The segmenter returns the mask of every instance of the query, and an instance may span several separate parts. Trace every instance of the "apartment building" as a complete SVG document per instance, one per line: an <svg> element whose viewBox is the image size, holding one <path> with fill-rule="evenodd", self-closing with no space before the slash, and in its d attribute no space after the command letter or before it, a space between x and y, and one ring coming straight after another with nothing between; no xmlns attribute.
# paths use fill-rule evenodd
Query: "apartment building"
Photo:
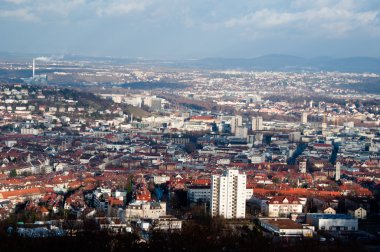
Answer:
<svg viewBox="0 0 380 252"><path fill-rule="evenodd" d="M246 199L247 195L246 190L246 174L239 174L239 170L228 170L222 175L213 175L211 183L211 195L212 193L210 210L211 212L211 216L223 216L227 219L236 218L245 218Z"/></svg>

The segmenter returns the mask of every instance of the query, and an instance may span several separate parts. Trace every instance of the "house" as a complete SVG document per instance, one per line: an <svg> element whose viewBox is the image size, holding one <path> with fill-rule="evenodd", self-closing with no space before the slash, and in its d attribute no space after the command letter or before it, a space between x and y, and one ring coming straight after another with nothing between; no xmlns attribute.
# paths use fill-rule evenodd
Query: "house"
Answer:
<svg viewBox="0 0 380 252"><path fill-rule="evenodd" d="M324 211L323 209L323 213L328 214L336 214L336 210L331 207L326 208Z"/></svg>
<svg viewBox="0 0 380 252"><path fill-rule="evenodd" d="M358 219L365 219L367 217L367 213L366 209L365 209L361 207L360 207L356 209L352 209L348 210L348 214L349 214L355 218Z"/></svg>
<svg viewBox="0 0 380 252"><path fill-rule="evenodd" d="M134 218L143 219L141 218L152 219L157 219L161 216L165 216L166 214L166 202L145 202L136 201L136 202L131 203L126 207L125 214L125 218L127 219Z"/></svg>
<svg viewBox="0 0 380 252"><path fill-rule="evenodd" d="M266 215L270 217L287 217L292 213L301 213L302 211L302 204L298 198L290 196L276 196L267 201L266 204Z"/></svg>

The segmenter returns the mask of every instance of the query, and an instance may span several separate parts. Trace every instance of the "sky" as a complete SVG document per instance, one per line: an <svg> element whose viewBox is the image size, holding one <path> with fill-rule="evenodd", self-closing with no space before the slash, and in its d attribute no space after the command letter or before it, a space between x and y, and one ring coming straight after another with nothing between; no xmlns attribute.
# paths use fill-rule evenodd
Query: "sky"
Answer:
<svg viewBox="0 0 380 252"><path fill-rule="evenodd" d="M324 56L337 57L367 56L380 57L380 0L196 0L0 0L0 52L55 54L74 54L91 56L138 57L153 59L191 59L207 57L240 57L247 58L270 54L287 54L305 57L320 57Z"/></svg>

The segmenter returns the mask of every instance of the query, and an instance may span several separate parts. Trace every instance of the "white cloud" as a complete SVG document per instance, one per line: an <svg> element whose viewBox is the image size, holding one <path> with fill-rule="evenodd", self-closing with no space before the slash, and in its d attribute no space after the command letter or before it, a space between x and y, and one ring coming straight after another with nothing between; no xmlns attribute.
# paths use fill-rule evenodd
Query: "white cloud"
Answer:
<svg viewBox="0 0 380 252"><path fill-rule="evenodd" d="M5 0L5 2L11 3L14 4L18 4L16 5L21 4L31 1L29 0Z"/></svg>
<svg viewBox="0 0 380 252"><path fill-rule="evenodd" d="M19 20L28 21L36 21L40 19L36 16L36 15L32 13L27 9L26 9L22 8L24 9L6 10L0 10L0 18L15 18Z"/></svg>
<svg viewBox="0 0 380 252"><path fill-rule="evenodd" d="M57 14L64 17L68 16L71 12L82 7L86 4L86 0L53 0L55 1L47 0L36 0L32 6L29 6L32 8L41 15Z"/></svg>
<svg viewBox="0 0 380 252"><path fill-rule="evenodd" d="M311 33L318 33L322 32L328 34L328 35L341 36L358 29L364 30L372 28L377 28L376 19L380 12L371 10L365 11L355 11L348 9L343 9L323 7L324 8L310 9L302 11L290 12L288 11L282 12L275 10L263 9L243 16L232 18L224 22L224 26L228 28L253 28L265 31L276 31L281 28L281 29Z"/></svg>
<svg viewBox="0 0 380 252"><path fill-rule="evenodd" d="M0 16L4 18L20 18L20 20L31 21L43 20L47 17L56 19L63 18L67 17L70 13L83 6L86 2L86 0L28 0L5 0L6 2L11 3L17 5L17 7L13 6L3 6L0 10Z"/></svg>
<svg viewBox="0 0 380 252"><path fill-rule="evenodd" d="M130 14L136 12L140 12L145 10L151 3L150 1L138 0L134 1L111 1L108 3L97 7L96 10L97 15L101 17L106 16L122 16Z"/></svg>

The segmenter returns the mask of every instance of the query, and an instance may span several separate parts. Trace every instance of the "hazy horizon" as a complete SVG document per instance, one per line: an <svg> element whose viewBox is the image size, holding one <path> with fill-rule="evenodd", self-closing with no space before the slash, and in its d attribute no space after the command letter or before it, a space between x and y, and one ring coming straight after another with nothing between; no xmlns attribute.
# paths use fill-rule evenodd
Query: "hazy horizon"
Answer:
<svg viewBox="0 0 380 252"><path fill-rule="evenodd" d="M365 0L361 1L345 0L307 0L277 1L271 0L263 2L247 1L198 1L178 0L174 1L164 0L130 0L126 1L116 0L59 0L55 1L41 0L2 0L0 4L0 32L2 36L0 43L1 52L28 53L47 55L55 55L70 54L88 56L105 56L127 58L166 59L195 59L212 57L233 58L251 58L271 54L292 55L305 58L324 57L342 58L363 56L380 58L380 2Z"/></svg>

